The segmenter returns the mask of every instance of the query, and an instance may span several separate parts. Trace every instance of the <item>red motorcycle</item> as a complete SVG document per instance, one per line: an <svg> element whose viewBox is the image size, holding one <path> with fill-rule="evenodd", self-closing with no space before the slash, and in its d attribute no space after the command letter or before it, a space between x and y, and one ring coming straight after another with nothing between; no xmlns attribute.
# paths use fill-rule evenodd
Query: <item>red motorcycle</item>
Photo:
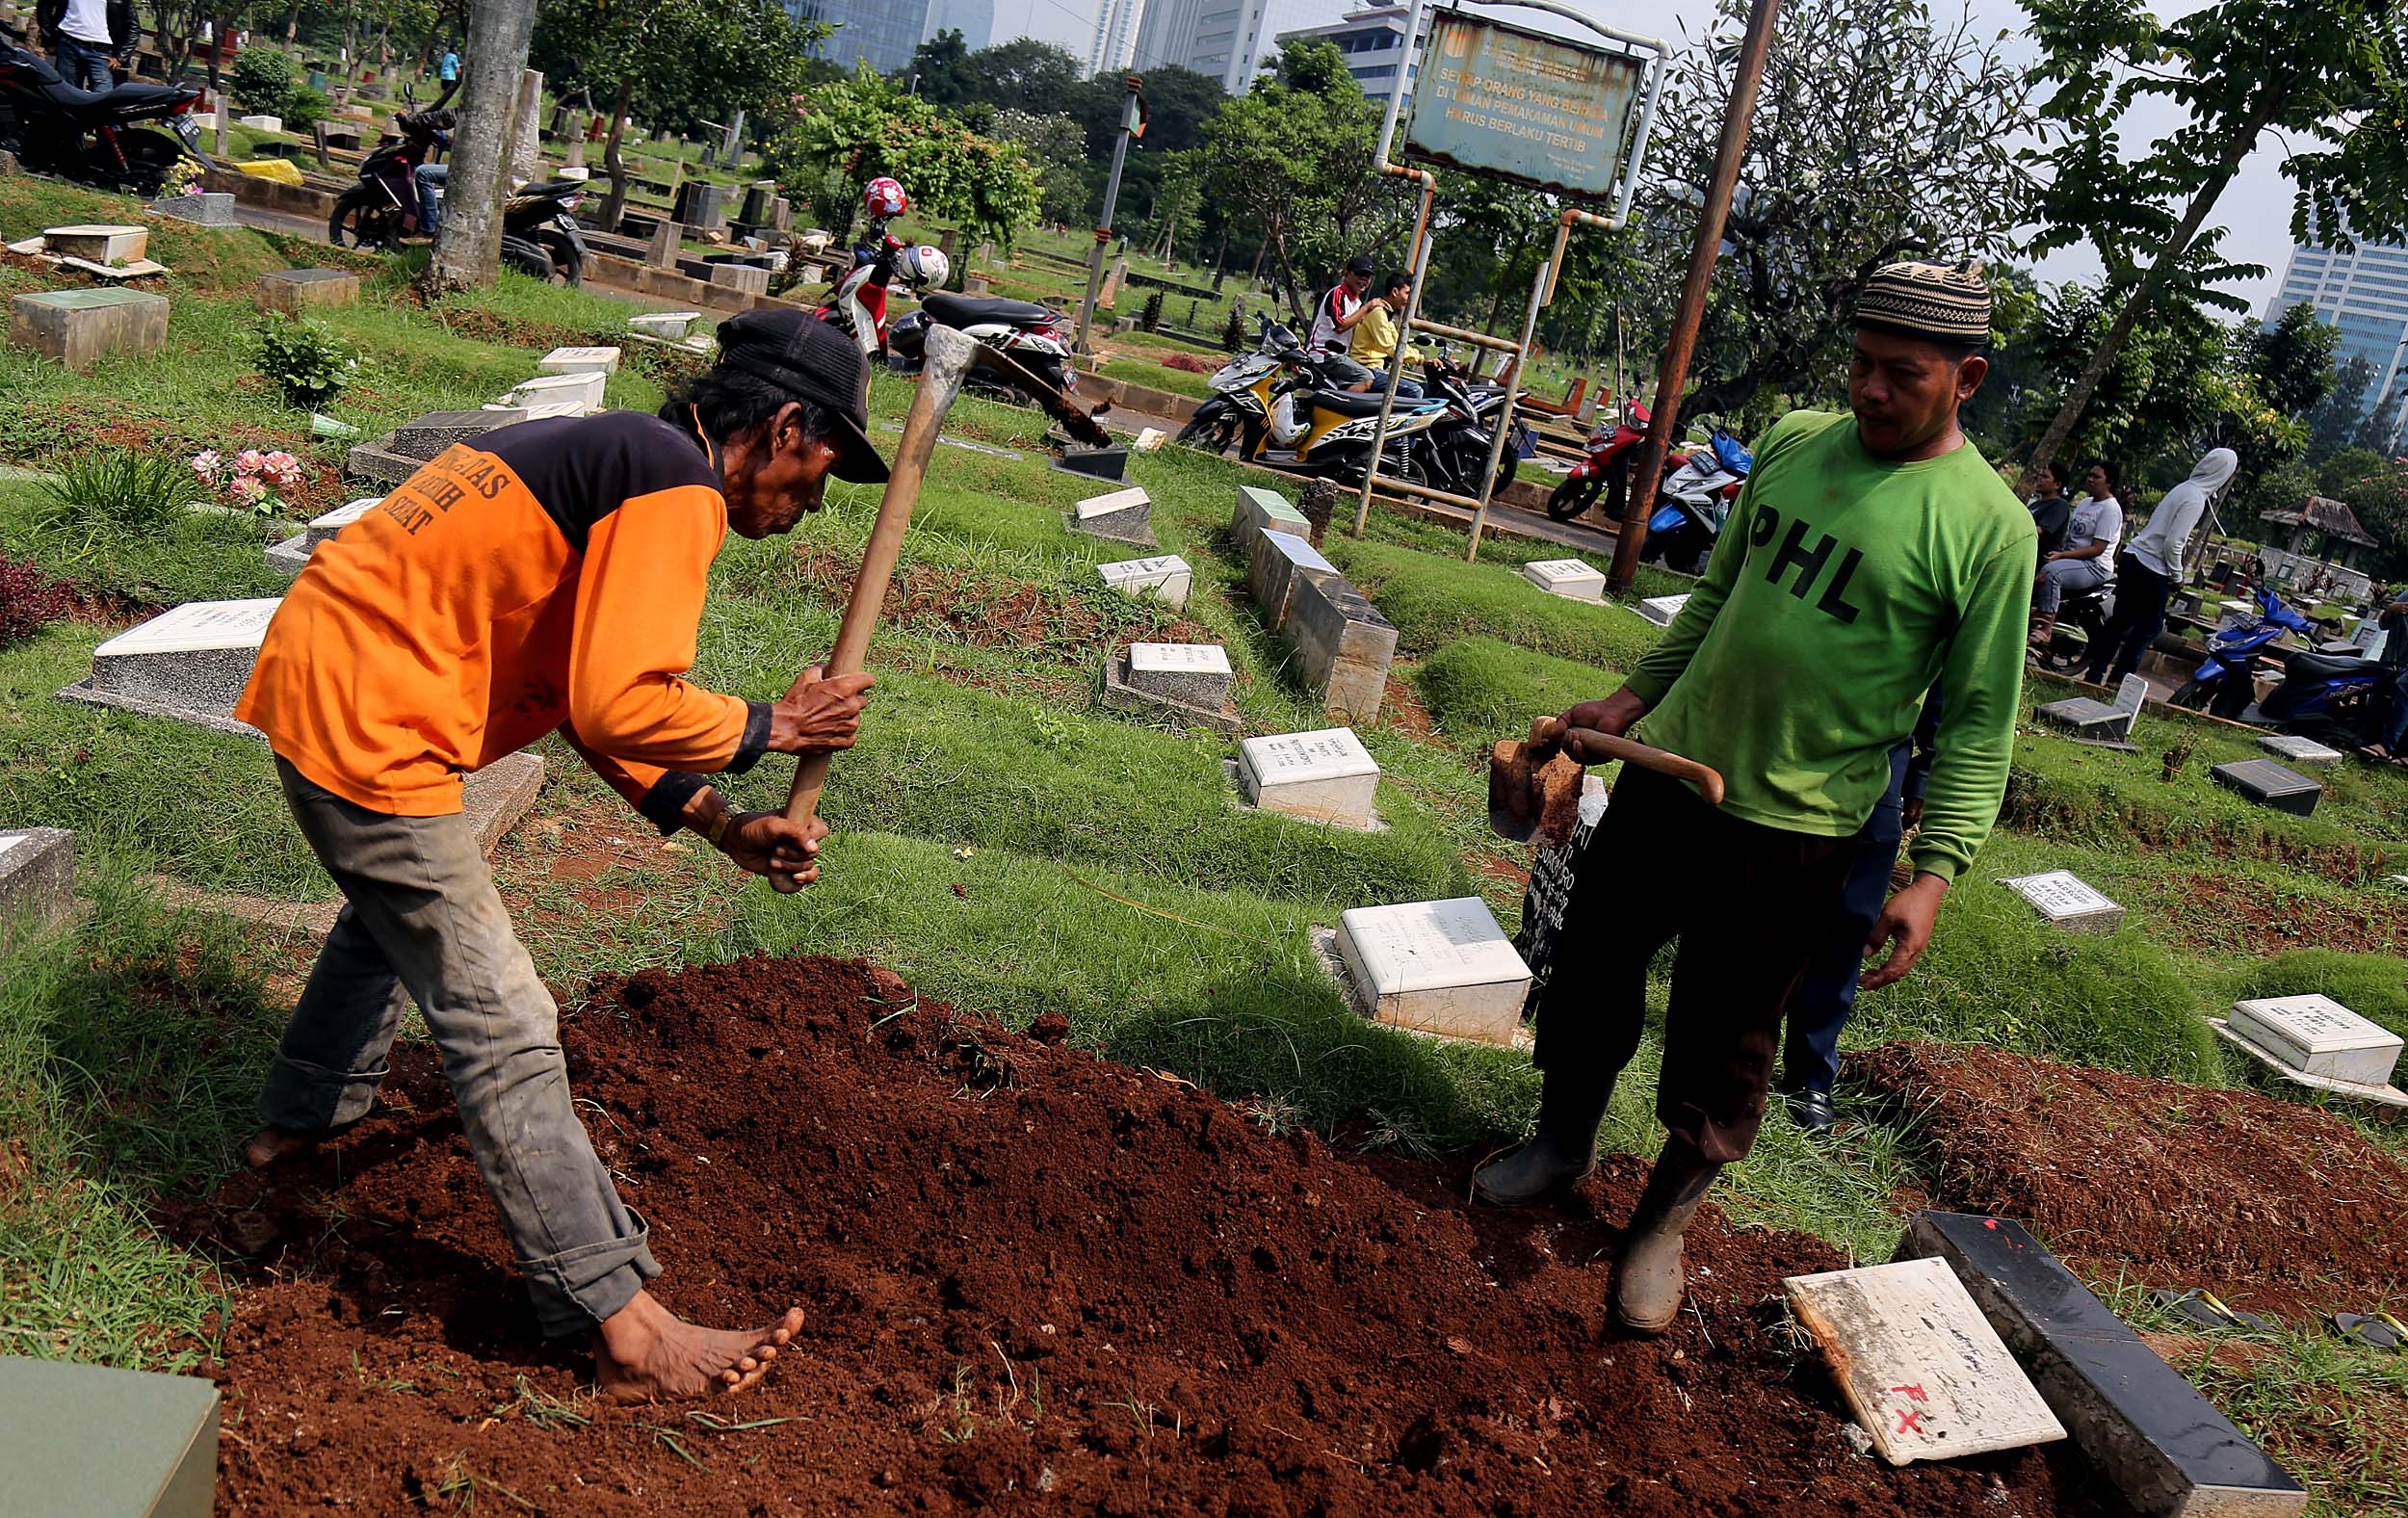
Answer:
<svg viewBox="0 0 2408 1518"><path fill-rule="evenodd" d="M1626 402L1611 418L1602 418L1586 443L1587 453L1550 495L1546 513L1555 521L1571 521L1594 506L1600 494L1607 491L1607 516L1619 521L1627 502L1631 470L1639 443L1644 439L1651 420L1648 408L1634 399ZM1665 460L1667 474L1686 460L1676 454Z"/></svg>
<svg viewBox="0 0 2408 1518"><path fill-rule="evenodd" d="M885 345L887 333L887 301L890 284L897 283L913 292L943 287L950 275L949 260L935 246L906 244L887 231L888 223L907 211L908 203L902 186L894 179L882 176L870 182L863 198L870 224L865 243L854 249L852 268L836 282L825 301L815 309L814 316L847 330L866 359L877 360Z"/></svg>

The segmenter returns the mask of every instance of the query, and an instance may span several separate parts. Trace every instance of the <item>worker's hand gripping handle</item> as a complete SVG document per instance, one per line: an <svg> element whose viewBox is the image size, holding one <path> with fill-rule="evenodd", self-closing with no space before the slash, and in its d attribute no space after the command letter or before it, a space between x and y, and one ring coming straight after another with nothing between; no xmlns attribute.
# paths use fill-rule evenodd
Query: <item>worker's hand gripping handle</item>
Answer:
<svg viewBox="0 0 2408 1518"><path fill-rule="evenodd" d="M1591 729L1567 727L1557 719L1543 718L1533 723L1531 741L1534 748L1565 747L1585 765L1616 760L1693 784L1708 804L1720 805L1725 794L1724 778L1714 770L1699 762L1625 738Z"/></svg>

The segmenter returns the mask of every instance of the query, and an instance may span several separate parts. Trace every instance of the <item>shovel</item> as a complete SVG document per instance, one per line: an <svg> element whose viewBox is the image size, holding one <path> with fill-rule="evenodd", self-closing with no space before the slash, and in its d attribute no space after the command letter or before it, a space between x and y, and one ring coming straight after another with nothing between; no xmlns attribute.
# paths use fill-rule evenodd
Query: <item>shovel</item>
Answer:
<svg viewBox="0 0 2408 1518"><path fill-rule="evenodd" d="M865 667L870 640L892 578L926 471L946 416L972 370L983 367L1021 390L1077 439L1102 446L1110 442L1110 434L1060 389L1046 383L1011 358L952 327L931 324L927 330L925 369L904 421L903 431L859 572L842 617L834 647L824 667L829 677L859 672ZM806 822L814 816L833 756L823 753L801 757L784 815L792 821Z"/></svg>
<svg viewBox="0 0 2408 1518"><path fill-rule="evenodd" d="M1565 729L1556 718L1542 717L1533 720L1530 741L1499 740L1492 748L1489 777L1489 818L1493 830L1511 841L1535 843L1542 848L1558 848L1568 841L1575 824L1584 764L1564 749L1566 739L1576 737L1592 763L1614 759L1693 784L1709 805L1721 804L1725 784L1717 772L1702 764L1631 740L1587 729Z"/></svg>

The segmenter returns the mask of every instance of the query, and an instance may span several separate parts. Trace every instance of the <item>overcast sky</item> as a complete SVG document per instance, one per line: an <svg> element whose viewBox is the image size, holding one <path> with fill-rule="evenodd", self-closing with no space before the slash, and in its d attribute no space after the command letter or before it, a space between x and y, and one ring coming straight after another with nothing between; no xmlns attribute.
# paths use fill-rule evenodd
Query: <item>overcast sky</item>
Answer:
<svg viewBox="0 0 2408 1518"><path fill-rule="evenodd" d="M2254 151L2217 205L2211 222L2229 228L2223 247L2233 262L2265 265L2267 275L2231 286L2260 314L2279 283L2290 252L2290 190L2280 170L2281 150L2275 144ZM1091 36L1096 0L995 0L994 41L1024 35L1060 43L1084 58ZM1659 35L1678 44L1682 21L1695 37L1714 14L1713 0L1590 0L1592 14L1605 23L1644 35ZM1272 0L1272 32L1333 21L1356 7L1355 0ZM2038 265L2043 277L2062 279L2094 277L2099 265L2084 248L2055 253ZM2124 134L2126 142L2143 148L2180 117L2160 100L2147 107L2156 117L2135 118ZM1976 17L1995 29L2020 29L2024 13L2014 0L1974 0ZM1542 30L1579 31L1544 12L1501 10L1495 13ZM2159 13L2172 16L2194 9L2205 0L2164 0ZM1936 15L1952 16L1957 0L1929 0Z"/></svg>

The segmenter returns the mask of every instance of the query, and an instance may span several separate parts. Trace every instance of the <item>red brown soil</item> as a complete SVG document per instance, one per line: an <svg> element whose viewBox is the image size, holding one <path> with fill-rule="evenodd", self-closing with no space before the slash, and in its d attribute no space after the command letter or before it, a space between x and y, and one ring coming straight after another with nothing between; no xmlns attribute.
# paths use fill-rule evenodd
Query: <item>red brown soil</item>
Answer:
<svg viewBox="0 0 2408 1518"><path fill-rule="evenodd" d="M2334 1310L2369 1311L2408 1299L2408 1165L2340 1119L2316 1109L2253 1093L2059 1064L1977 1047L1893 1044L1847 1058L1847 1070L1914 1124L1924 1186L1935 1206L2012 1217L2027 1223L2089 1281L2164 1287L2203 1286L2238 1304L2290 1316Z"/></svg>
<svg viewBox="0 0 2408 1518"><path fill-rule="evenodd" d="M219 1498L229 1515L438 1507L606 1515L1035 1511L1075 1514L1429 1514L1858 1515L2094 1513L2091 1479L2064 1446L1901 1471L1856 1453L1826 1377L1769 1325L1782 1274L1845 1265L1825 1244L1792 1233L1732 1230L1710 1211L1691 1235L1699 1309L1661 1342L1608 1334L1603 1305L1617 1229L1644 1176L1637 1161L1614 1160L1560 1211L1472 1214L1463 1203L1467 1165L1341 1155L1303 1132L1274 1136L1186 1084L1108 1064L1065 1042L1058 1017L1026 1037L916 996L895 977L855 961L752 959L606 986L563 1036L595 1145L650 1223L667 1302L710 1322L760 1322L792 1302L810 1314L800 1339L755 1392L706 1407L606 1408L585 1395L583 1358L541 1346L429 1052L399 1049L385 1107L302 1166L233 1182L186 1226L258 1255L235 1296L219 1377L228 1396Z"/></svg>
<svg viewBox="0 0 2408 1518"><path fill-rule="evenodd" d="M2352 952L2399 954L2408 942L2408 895L2362 891L2343 898L2279 893L2264 881L2206 872L2185 872L2157 877L2147 894L2161 908L2160 930L2181 945L2213 953L2272 954L2286 947L2312 946Z"/></svg>
<svg viewBox="0 0 2408 1518"><path fill-rule="evenodd" d="M1139 639L1178 641L1207 641L1212 635L1198 623L1175 615L1159 603L1096 592L1084 593L1007 577L968 573L948 566L921 563L902 566L884 603L883 619L907 632L941 633L973 647L1052 650L1085 660L1102 643ZM853 557L824 545L806 544L796 547L793 564L803 585L828 604L841 606L849 600L859 564Z"/></svg>

